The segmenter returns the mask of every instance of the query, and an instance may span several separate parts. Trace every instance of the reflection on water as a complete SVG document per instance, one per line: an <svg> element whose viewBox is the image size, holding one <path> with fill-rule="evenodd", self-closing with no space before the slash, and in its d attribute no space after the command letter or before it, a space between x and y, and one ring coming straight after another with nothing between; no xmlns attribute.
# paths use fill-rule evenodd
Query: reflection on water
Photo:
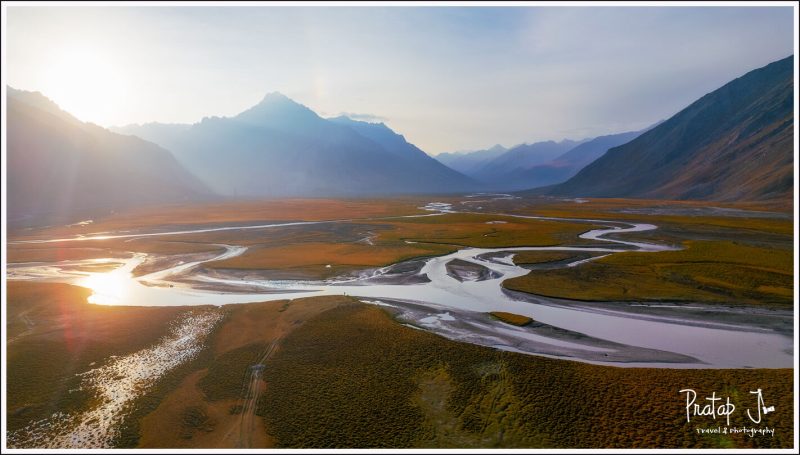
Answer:
<svg viewBox="0 0 800 455"><path fill-rule="evenodd" d="M430 306L431 314L419 316L423 319L449 308L478 313L505 311L531 317L538 322L612 343L674 353L697 361L647 365L689 368L706 367L734 368L749 367L789 367L793 363L791 338L756 326L740 316L734 325L715 320L706 313L676 310L670 316L645 315L592 307L588 304L561 305L540 297L521 300L506 293L501 284L504 280L524 275L531 271L513 264L513 252L534 250L590 252L595 256L564 265L570 268L622 250L618 247L640 251L662 251L672 249L668 246L606 238L608 234L618 235L655 229L655 225L589 220L582 220L613 226L608 228L591 230L581 235L583 239L616 244L614 248L590 247L564 247L466 248L447 255L428 259L416 273L428 279L404 282L391 280L392 267L386 267L351 278L329 281L255 280L205 274L196 267L206 261L229 258L245 253L246 247L222 245L226 250L218 256L183 263L139 277L132 276L133 269L147 259L147 255L139 253L124 261L124 265L110 272L94 273L79 270L80 261L43 265L9 267L9 277L63 281L92 289L90 302L99 304L165 306L198 305L217 305L343 294L375 300L383 298L416 302ZM413 320L424 328L457 339L472 342L480 338L469 331L477 325L451 323L437 318L437 325ZM447 264L456 258L490 270L489 279L479 281L459 280L448 274ZM570 360L593 361L579 355L564 355ZM621 362L620 366L646 366L642 363ZM541 350L529 346L527 353L542 354ZM522 218L547 219L542 217L521 216Z"/></svg>
<svg viewBox="0 0 800 455"><path fill-rule="evenodd" d="M606 238L607 234L621 234L656 229L653 225L618 222L494 214L522 218L589 222L612 227L587 231L580 238L616 244L616 248L588 247L528 247L487 249L469 248L424 261L420 268L400 267L427 279L397 280L391 265L353 277L328 281L248 280L217 274L210 277L197 268L203 263L242 255L247 247L224 245L225 251L214 257L175 257L170 266L135 278L132 271L151 257L140 252L127 259L112 258L52 263L8 264L8 279L66 282L91 289L90 303L108 305L184 306L217 305L329 295L352 295L368 303L403 309L409 327L428 330L456 340L526 353L609 365L692 368L792 367L794 350L791 337L747 320L748 314L715 316L703 306L673 306L672 313L662 313L669 305L654 306L661 311L630 311L643 305L616 306L572 303L568 305L539 297L516 298L501 287L502 281L531 272L512 263L514 252L537 250L591 252L594 256L563 265L571 268L621 250L664 251L671 247ZM219 310L193 310L173 325L170 334L151 347L125 356L110 358L103 366L81 373L81 389L91 391L96 398L88 409L78 414L57 413L8 435L8 447L66 448L111 447L132 401L148 391L164 373L193 358L203 347L206 336L223 315ZM505 311L525 315L560 332L557 336L546 330L538 332L481 319L482 314L492 311ZM117 238L184 234L244 229L258 229L336 222L324 221L212 228L144 234L105 235L101 238ZM456 279L448 273L447 263L457 259L489 270L484 280ZM400 217L434 216L454 212L451 204L436 202L420 208L433 213ZM99 271L98 267L115 267L109 271ZM34 240L48 243L65 239Z"/></svg>
<svg viewBox="0 0 800 455"><path fill-rule="evenodd" d="M8 435L9 448L26 447L49 448L110 448L119 430L119 425L126 414L128 405L136 398L147 392L164 373L191 359L202 350L205 337L222 317L222 312L214 310L198 310L191 312L173 325L170 334L151 347L125 356L113 357L103 366L81 373L81 389L91 391L94 397L90 409L78 414L55 413L49 418L39 421Z"/></svg>
<svg viewBox="0 0 800 455"><path fill-rule="evenodd" d="M99 273L91 274L75 282L76 285L90 289L94 292L88 299L89 303L104 305L118 305L123 303L126 295L130 294L130 288L132 284L132 275L130 271L121 270L125 267L105 273Z"/></svg>

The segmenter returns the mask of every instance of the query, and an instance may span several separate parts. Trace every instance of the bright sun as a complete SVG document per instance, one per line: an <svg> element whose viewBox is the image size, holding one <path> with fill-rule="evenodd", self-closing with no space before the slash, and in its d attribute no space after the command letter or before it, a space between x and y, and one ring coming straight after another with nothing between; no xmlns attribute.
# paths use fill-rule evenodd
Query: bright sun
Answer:
<svg viewBox="0 0 800 455"><path fill-rule="evenodd" d="M130 284L129 277L129 273L118 270L109 272L93 274L82 279L76 284L90 289L94 292L88 299L88 303L103 305L115 305L120 303L123 299L128 291Z"/></svg>
<svg viewBox="0 0 800 455"><path fill-rule="evenodd" d="M44 77L44 84L41 91L55 102L64 110L82 120L106 125L113 122L121 107L125 106L127 95L127 89L124 72L109 55L97 49L81 48L65 48L55 53Z"/></svg>

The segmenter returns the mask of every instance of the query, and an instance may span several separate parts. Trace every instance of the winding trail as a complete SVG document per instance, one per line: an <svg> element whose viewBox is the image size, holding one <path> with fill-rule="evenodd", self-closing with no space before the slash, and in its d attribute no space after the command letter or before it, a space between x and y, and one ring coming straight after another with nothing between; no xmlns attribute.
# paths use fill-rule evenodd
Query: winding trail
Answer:
<svg viewBox="0 0 800 455"><path fill-rule="evenodd" d="M249 374L246 379L243 386L244 390L242 410L239 426L239 436L237 446L239 448L252 448L252 433L254 429L255 414L258 402L263 390L263 372L266 367L266 362L274 352L280 340L273 340L258 360L256 364L250 366L248 370Z"/></svg>

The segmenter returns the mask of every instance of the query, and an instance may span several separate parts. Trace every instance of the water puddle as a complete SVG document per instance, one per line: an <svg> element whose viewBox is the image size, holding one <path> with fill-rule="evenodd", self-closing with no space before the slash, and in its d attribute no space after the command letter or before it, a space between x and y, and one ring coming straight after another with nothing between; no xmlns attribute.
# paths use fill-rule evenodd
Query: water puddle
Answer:
<svg viewBox="0 0 800 455"><path fill-rule="evenodd" d="M95 395L90 409L78 414L57 413L46 419L35 422L26 427L8 435L8 447L13 448L33 447L49 449L80 448L110 448L119 431L119 427L126 415L127 407L135 399L148 392L158 379L177 366L192 359L203 349L206 336L222 317L222 313L214 310L199 310L192 312L175 323L167 336L151 347L128 355L110 358L105 365L79 374L81 378L81 389L90 391Z"/></svg>

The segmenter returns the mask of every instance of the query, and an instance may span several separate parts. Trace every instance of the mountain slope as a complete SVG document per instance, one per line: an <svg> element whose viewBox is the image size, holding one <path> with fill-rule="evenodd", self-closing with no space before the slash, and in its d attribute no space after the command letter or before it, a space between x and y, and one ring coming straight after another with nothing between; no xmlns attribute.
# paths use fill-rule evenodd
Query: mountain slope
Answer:
<svg viewBox="0 0 800 455"><path fill-rule="evenodd" d="M597 137L581 144L568 151L562 155L549 162L528 168L520 168L506 175L506 180L516 187L511 189L517 189L546 186L564 182L577 173L584 167L604 154L611 148L624 144L638 137L643 132L635 131Z"/></svg>
<svg viewBox="0 0 800 455"><path fill-rule="evenodd" d="M172 145L178 142L180 138L191 126L186 124L165 124L154 122L142 124L133 124L122 127L111 126L108 130L125 135L133 135L142 138L159 145L168 150L172 150Z"/></svg>
<svg viewBox="0 0 800 455"><path fill-rule="evenodd" d="M357 133L381 146L387 152L415 167L419 173L417 177L424 181L429 180L436 180L446 182L451 182L456 185L460 185L465 176L444 165L414 145L406 141L403 135L398 134L389 128L383 123L371 123L353 120L344 116L328 120L340 125L348 127ZM469 181L470 185L477 188L477 182Z"/></svg>
<svg viewBox="0 0 800 455"><path fill-rule="evenodd" d="M267 94L260 103L234 117L227 118L213 117L184 128L152 124L118 129L155 141L164 141L163 145L173 151L181 163L221 194L258 197L304 196L352 196L470 191L478 186L474 181L441 165L383 125L341 119L325 120L307 108L278 93Z"/></svg>
<svg viewBox="0 0 800 455"><path fill-rule="evenodd" d="M704 96L666 121L627 144L611 149L601 158L589 165L568 181L549 190L552 195L600 197L626 197L715 200L725 201L791 198L793 193L793 58L791 56L748 73Z"/></svg>
<svg viewBox="0 0 800 455"><path fill-rule="evenodd" d="M488 149L466 152L441 153L435 157L438 161L451 168L467 176L471 176L493 159L508 151L509 150L498 144Z"/></svg>
<svg viewBox="0 0 800 455"><path fill-rule="evenodd" d="M8 207L9 223L15 226L67 222L86 217L93 217L136 206L200 200L211 196L210 191L195 177L182 168L170 153L157 145L135 137L119 135L93 124L83 123L62 110L54 103L39 93L22 91L8 87L7 144Z"/></svg>

